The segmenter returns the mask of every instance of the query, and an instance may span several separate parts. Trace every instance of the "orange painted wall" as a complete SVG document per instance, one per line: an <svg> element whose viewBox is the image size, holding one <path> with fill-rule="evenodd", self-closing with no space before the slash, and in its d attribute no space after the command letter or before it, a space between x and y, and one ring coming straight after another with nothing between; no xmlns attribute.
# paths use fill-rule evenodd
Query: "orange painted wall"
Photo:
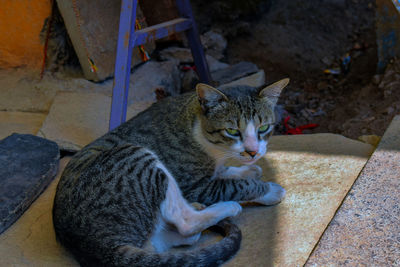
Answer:
<svg viewBox="0 0 400 267"><path fill-rule="evenodd" d="M39 35L45 20L51 13L51 0L0 0L0 68L11 68L25 66L32 68L39 69L42 63L43 57L43 44L40 43Z"/></svg>

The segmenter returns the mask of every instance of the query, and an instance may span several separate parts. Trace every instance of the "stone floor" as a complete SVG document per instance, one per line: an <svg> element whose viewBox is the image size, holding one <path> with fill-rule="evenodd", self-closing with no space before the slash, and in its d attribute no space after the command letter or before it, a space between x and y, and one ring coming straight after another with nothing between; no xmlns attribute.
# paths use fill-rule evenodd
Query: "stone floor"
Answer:
<svg viewBox="0 0 400 267"><path fill-rule="evenodd" d="M271 142L270 151L264 159L260 160L259 165L263 167L265 180L278 182L287 189L287 196L281 204L271 207L247 206L239 217L235 219L243 233L242 247L237 256L226 265L229 266L298 266L304 264L348 191L374 149L372 146L337 135L329 134L317 134L297 136L277 136L272 138ZM76 264L63 249L56 243L51 220L51 209L57 178L23 216L10 228L0 236L0 266L70 266ZM69 159L63 159L61 165L61 170Z"/></svg>
<svg viewBox="0 0 400 267"><path fill-rule="evenodd" d="M309 259L306 266L327 266L333 263L340 266L400 266L400 178L400 116L396 116L386 131L379 145L365 166L343 203L326 230L314 252Z"/></svg>
<svg viewBox="0 0 400 267"><path fill-rule="evenodd" d="M399 233L399 184L400 116L393 121L375 152L373 146L333 134L322 134L272 137L267 155L257 163L264 169L264 179L280 183L287 189L287 196L279 205L268 207L245 205L243 213L235 219L243 234L242 246L239 252L226 266L342 266L394 266L399 265L400 238ZM10 90L0 91L0 99L9 98L11 102L22 96L29 97L29 101L14 106L6 101L0 101L0 118L0 139L14 132L37 134L55 140L63 149L76 150L107 131L107 115L109 111L110 95L105 85L95 92L84 80L78 90L64 90L70 86L74 86L74 81L59 85L65 89L53 89L46 93L43 84L50 86L50 82L42 81L37 87L12 95ZM77 266L76 262L55 240L51 217L51 207L59 175L14 225L0 235L0 266ZM149 102L144 102L129 111L130 116L147 107ZM212 242L213 236L205 233L201 242ZM68 161L65 157L60 163L60 173ZM13 80L15 87L30 81Z"/></svg>

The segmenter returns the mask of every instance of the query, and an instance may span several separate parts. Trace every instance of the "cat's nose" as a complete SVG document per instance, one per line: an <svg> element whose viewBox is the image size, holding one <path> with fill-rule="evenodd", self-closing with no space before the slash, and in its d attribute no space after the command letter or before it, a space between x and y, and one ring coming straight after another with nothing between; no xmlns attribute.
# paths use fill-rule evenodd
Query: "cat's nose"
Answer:
<svg viewBox="0 0 400 267"><path fill-rule="evenodd" d="M254 158L256 156L257 152L258 151L247 151L246 149L246 153L247 153L252 157Z"/></svg>

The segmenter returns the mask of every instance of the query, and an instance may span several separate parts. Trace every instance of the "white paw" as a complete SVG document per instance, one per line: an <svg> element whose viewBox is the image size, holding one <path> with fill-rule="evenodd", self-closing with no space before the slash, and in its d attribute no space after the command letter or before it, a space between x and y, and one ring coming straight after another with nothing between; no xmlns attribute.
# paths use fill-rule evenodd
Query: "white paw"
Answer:
<svg viewBox="0 0 400 267"><path fill-rule="evenodd" d="M259 203L265 205L273 205L278 203L281 202L284 197L286 193L286 190L278 184L270 182L269 181L270 188L269 192L263 196L254 200L254 202Z"/></svg>
<svg viewBox="0 0 400 267"><path fill-rule="evenodd" d="M240 167L242 168L246 167L247 169L243 172L242 176L244 176L241 178L252 179L258 179L262 177L262 168L257 165L250 165L248 166L244 166Z"/></svg>
<svg viewBox="0 0 400 267"><path fill-rule="evenodd" d="M241 205L237 202L233 201L226 201L224 202L220 202L212 205L207 208L212 209L217 209L218 211L222 216L221 215L221 219L223 219L227 217L232 217L236 216L241 213L242 209Z"/></svg>
<svg viewBox="0 0 400 267"><path fill-rule="evenodd" d="M229 205L229 210L231 211L229 216L227 217L233 217L239 215L242 211L242 207L238 202L232 201L226 201L228 202L223 202Z"/></svg>

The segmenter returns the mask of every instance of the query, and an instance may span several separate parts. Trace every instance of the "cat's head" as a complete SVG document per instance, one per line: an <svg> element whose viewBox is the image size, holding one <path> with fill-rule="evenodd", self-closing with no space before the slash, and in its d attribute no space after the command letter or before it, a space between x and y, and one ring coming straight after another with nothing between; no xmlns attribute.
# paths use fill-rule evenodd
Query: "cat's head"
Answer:
<svg viewBox="0 0 400 267"><path fill-rule="evenodd" d="M255 88L246 86L240 86L228 87L217 89L205 84L198 84L196 87L197 94L201 108L200 125L203 144L211 155L218 160L222 160L230 158L234 158L245 164L252 164L264 155L267 150L268 138L272 135L274 126L277 122L275 112L275 107L282 89L288 84L289 80L286 78L259 90Z"/></svg>

